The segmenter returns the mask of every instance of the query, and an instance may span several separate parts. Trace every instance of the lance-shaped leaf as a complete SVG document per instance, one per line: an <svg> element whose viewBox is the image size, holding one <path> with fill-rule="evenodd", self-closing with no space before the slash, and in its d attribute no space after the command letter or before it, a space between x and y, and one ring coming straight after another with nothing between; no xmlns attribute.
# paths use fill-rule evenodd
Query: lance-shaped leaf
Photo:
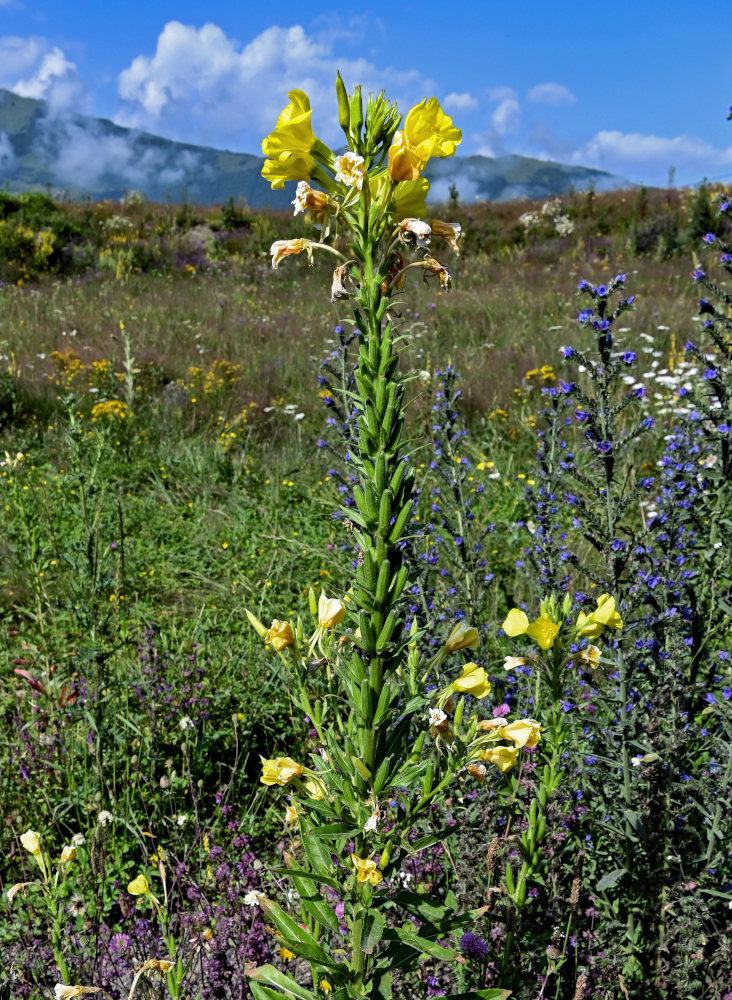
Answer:
<svg viewBox="0 0 732 1000"><path fill-rule="evenodd" d="M271 965L268 964L255 968L247 973L254 996L263 1000L269 1000L273 997L292 997L298 1000L316 1000L314 994L298 984L295 980ZM267 986L276 988L268 990Z"/></svg>
<svg viewBox="0 0 732 1000"><path fill-rule="evenodd" d="M293 919L274 901L266 898L260 898L260 906L264 914L270 919L286 941L289 948L296 954L312 962L331 968L336 968L337 964L313 936Z"/></svg>

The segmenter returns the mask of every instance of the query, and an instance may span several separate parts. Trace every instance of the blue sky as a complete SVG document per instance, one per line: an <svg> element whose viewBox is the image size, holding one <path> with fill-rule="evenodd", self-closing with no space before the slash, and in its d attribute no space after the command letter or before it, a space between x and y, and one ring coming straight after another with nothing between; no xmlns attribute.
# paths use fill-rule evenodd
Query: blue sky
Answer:
<svg viewBox="0 0 732 1000"><path fill-rule="evenodd" d="M727 51L728 5L711 0L695 14L690 0L617 0L612 4L535 0L531 4L421 0L362 8L312 0L307 5L271 6L239 0L210 0L204 5L187 0L115 0L0 0L0 86L49 101L54 114L82 111L182 141L207 144L243 152L259 152L260 137L270 130L292 87L310 93L316 132L331 143L340 143L332 81L339 66L349 87L359 81L372 90L384 87L405 111L424 96L436 95L464 134L459 154L520 154L597 167L638 182L665 184L673 166L677 184L692 184L705 177L732 180L732 124L725 117L732 100L732 64Z"/></svg>

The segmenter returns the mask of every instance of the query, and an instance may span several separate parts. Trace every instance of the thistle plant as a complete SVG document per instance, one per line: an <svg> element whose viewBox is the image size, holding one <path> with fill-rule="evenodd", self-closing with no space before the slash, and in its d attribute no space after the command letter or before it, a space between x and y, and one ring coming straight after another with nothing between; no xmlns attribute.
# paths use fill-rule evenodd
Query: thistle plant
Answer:
<svg viewBox="0 0 732 1000"><path fill-rule="evenodd" d="M299 825L302 841L300 856L285 855L281 874L289 874L299 898L300 921L264 895L258 903L282 939L281 957L310 964L309 979L266 965L251 971L252 992L260 1000L286 995L313 1000L316 991L338 1000L364 996L384 1000L391 996L393 974L415 968L423 956L455 962L458 953L444 943L451 933L470 924L478 913L459 914L419 894L401 889L396 878L403 860L446 835L443 830L415 840L409 833L442 801L452 781L484 780L486 754L502 739L507 753L523 747L503 725L481 729L475 705L491 691L484 668L465 662L460 676L428 691L427 682L450 658L478 645L478 631L465 622L459 623L427 664L419 662L417 625L404 629L409 568L403 551L411 534L414 478L405 440L405 377L400 373L392 304L411 269L449 289L452 272L435 254L434 243L457 249L460 226L438 220L423 221L428 183L421 175L428 158L452 156L462 136L434 97L411 108L401 129L398 109L381 94L369 97L365 110L359 86L349 95L339 74L336 85L340 123L349 148L339 157L313 135L308 95L294 90L271 135L264 140L264 174L275 188L296 180L295 213L306 212L324 240L278 240L271 249L274 268L290 255L326 252L338 258L332 280L332 301L352 300L351 323L358 335L358 365L354 375L353 400L357 416L357 440L349 453L355 482L344 522L360 551L355 577L345 599L312 596L315 631L307 638L302 622L274 621L269 629L250 615L250 621L287 668L297 704L313 725L320 746L306 765L286 755L263 761L262 784L291 791L287 819ZM328 887L343 905L347 941L340 940L341 924L319 887ZM504 990L483 990L459 996L506 997ZM533 720L522 720L520 734L537 729Z"/></svg>

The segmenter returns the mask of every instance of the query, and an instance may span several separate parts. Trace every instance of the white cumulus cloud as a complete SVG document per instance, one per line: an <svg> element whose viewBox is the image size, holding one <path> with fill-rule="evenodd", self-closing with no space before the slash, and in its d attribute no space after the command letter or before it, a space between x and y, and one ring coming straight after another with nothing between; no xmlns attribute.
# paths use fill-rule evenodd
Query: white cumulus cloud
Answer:
<svg viewBox="0 0 732 1000"><path fill-rule="evenodd" d="M527 100L533 103L555 105L576 103L576 97L566 86L551 82L546 82L535 85L527 93Z"/></svg>
<svg viewBox="0 0 732 1000"><path fill-rule="evenodd" d="M314 110L313 121L315 132L331 143L342 139L334 109L334 83L338 68L349 86L361 81L365 92L383 89L405 109L432 92L432 84L416 70L398 70L391 67L379 67L360 57L349 59L333 53L334 42L323 34L309 35L301 25L268 28L245 45L231 38L216 24L208 23L199 28L170 20L160 33L154 54L137 56L118 77L118 91L124 105L115 119L118 124L145 129L183 141L234 146L259 153L259 140L272 128L292 89L303 89L309 96ZM322 108L328 117L318 118Z"/></svg>
<svg viewBox="0 0 732 1000"><path fill-rule="evenodd" d="M720 148L696 136L688 135L665 137L648 134L604 130L598 133L572 153L572 162L602 169L634 179L641 178L652 184L665 184L670 166L676 167L677 180L681 183L692 183L706 176L710 178L732 172L732 146Z"/></svg>
<svg viewBox="0 0 732 1000"><path fill-rule="evenodd" d="M52 113L90 110L89 99L75 64L69 60L61 49L42 37L32 36L25 38L14 36L0 37L0 85L22 96L45 100Z"/></svg>
<svg viewBox="0 0 732 1000"><path fill-rule="evenodd" d="M470 112L477 110L479 103L477 99L469 93L458 93L452 92L445 97L442 104L447 111Z"/></svg>
<svg viewBox="0 0 732 1000"><path fill-rule="evenodd" d="M499 136L504 137L510 134L515 134L519 128L521 115L519 102L514 97L508 97L502 100L491 116L492 125Z"/></svg>

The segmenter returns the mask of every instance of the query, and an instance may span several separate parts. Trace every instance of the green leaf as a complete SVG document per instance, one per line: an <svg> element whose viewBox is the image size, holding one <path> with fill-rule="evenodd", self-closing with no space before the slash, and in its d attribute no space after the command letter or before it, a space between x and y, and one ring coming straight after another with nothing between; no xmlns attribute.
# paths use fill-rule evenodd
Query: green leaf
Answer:
<svg viewBox="0 0 732 1000"><path fill-rule="evenodd" d="M312 962L331 968L338 967L335 962L309 931L303 928L292 918L275 902L269 899L260 899L260 906L265 915L270 918L282 935L288 948L298 955Z"/></svg>
<svg viewBox="0 0 732 1000"><path fill-rule="evenodd" d="M437 924L443 920L454 915L454 911L446 905L433 901L430 896L412 891L404 890L394 894L392 898L395 903L422 921Z"/></svg>
<svg viewBox="0 0 732 1000"><path fill-rule="evenodd" d="M368 909L363 918L361 946L364 953L371 954L374 950L377 944L381 941L385 925L385 919L381 912L373 909Z"/></svg>
<svg viewBox="0 0 732 1000"><path fill-rule="evenodd" d="M361 832L359 828L354 828L344 823L331 823L315 827L310 831L309 836L320 839L326 839L335 837L342 838L355 837Z"/></svg>
<svg viewBox="0 0 732 1000"><path fill-rule="evenodd" d="M624 868L619 868L611 871L602 877L596 884L596 891L602 891L616 884L628 871Z"/></svg>
<svg viewBox="0 0 732 1000"><path fill-rule="evenodd" d="M320 842L317 838L311 836L314 827L309 823L305 824L301 818L302 841L304 846L306 856L314 871L324 874L328 873L333 870L333 866L330 854Z"/></svg>
<svg viewBox="0 0 732 1000"><path fill-rule="evenodd" d="M316 1000L314 994L298 984L295 980L271 965L267 964L256 968L247 973L250 979L252 991L256 997L261 996L264 1000L268 1000L272 997L288 996L298 998L298 1000ZM256 988L262 983L262 992L257 993ZM274 990L266 989L268 985L276 988Z"/></svg>
<svg viewBox="0 0 732 1000"><path fill-rule="evenodd" d="M282 867L283 868L273 868L267 869L274 874L283 874L324 884L338 890L342 889L340 883L334 878L302 869Z"/></svg>
<svg viewBox="0 0 732 1000"><path fill-rule="evenodd" d="M443 996L440 1000L505 1000L512 995L512 991L499 988L493 988L489 989L483 989Z"/></svg>

